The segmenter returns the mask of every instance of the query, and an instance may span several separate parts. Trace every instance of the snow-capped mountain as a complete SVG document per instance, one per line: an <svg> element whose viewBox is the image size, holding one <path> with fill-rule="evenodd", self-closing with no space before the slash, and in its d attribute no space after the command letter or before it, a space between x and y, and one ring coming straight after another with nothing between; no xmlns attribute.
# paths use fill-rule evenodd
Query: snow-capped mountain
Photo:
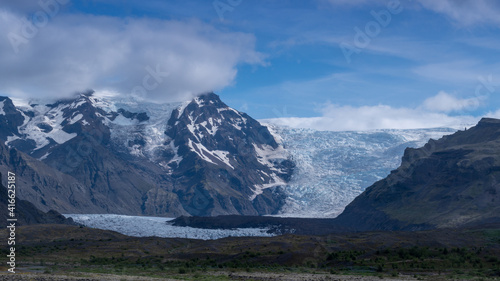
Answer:
<svg viewBox="0 0 500 281"><path fill-rule="evenodd" d="M185 103L159 104L140 102L136 100L97 96L90 92L71 99L48 103L41 101L32 101L22 106L15 107L9 98L2 98L0 106L0 136L7 145L20 151L75 179L86 199L78 205L92 204L97 212L110 212L128 214L170 215L267 214L277 213L283 203L283 193L279 186L284 186L290 177L294 166L283 147L277 142L267 129L249 116L227 106L214 94L205 94ZM33 202L41 208L57 208L59 198L55 199L45 195L53 188L38 181L30 188L24 189L20 196L38 199ZM75 202L83 200L81 194L72 193L65 201ZM81 212L76 205L74 209L65 211ZM20 170L24 167L12 167Z"/></svg>
<svg viewBox="0 0 500 281"><path fill-rule="evenodd" d="M164 216L238 214L250 215L277 214L283 216L316 217L335 217L358 195L367 187L386 176L399 165L405 148L422 146L430 138L438 138L456 131L452 129L387 130L363 132L334 132L287 128L261 124L246 114L230 108L213 93L202 95L190 101L166 104L150 103L129 98L102 96L90 92L71 99L53 102L33 101L15 106L9 98L0 98L0 137L7 146L26 152L0 158L0 173L12 168L22 171L20 180L28 187L20 190L20 197L32 202L40 209L46 211L52 208L65 213L114 213L134 215L157 215Z"/></svg>
<svg viewBox="0 0 500 281"><path fill-rule="evenodd" d="M453 133L457 130L445 128L409 130L386 130L351 132L318 131L309 129L295 129L282 127L268 126L274 131L281 136L283 144L292 156L293 160L296 164L296 168L292 177L286 188L287 197L285 205L280 212L280 216L297 217L335 217L341 213L345 207L369 186L385 177L401 163L401 158L406 147L419 147L426 143L430 138L438 139L445 135Z"/></svg>

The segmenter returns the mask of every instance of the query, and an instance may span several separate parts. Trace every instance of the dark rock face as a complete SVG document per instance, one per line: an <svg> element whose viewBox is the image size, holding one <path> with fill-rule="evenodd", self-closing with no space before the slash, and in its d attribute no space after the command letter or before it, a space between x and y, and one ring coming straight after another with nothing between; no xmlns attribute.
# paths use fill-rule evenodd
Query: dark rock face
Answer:
<svg viewBox="0 0 500 281"><path fill-rule="evenodd" d="M266 232L280 235L284 234L307 235L326 235L334 232L338 233L346 231L334 223L334 219L308 218L288 218L265 216L250 216L228 215L222 216L209 217L183 216L179 217L167 223L177 226L185 226L197 228L212 229L224 229L247 228L265 228L270 229Z"/></svg>
<svg viewBox="0 0 500 281"><path fill-rule="evenodd" d="M71 218L67 219L59 213L53 210L51 210L45 213L36 208L33 204L25 200L16 199L14 213L16 217L9 217L9 213L7 212L9 195L6 187L2 183L3 181L2 174L0 174L0 207L2 210L0 219L5 223L8 224L7 219L12 218L17 218L16 226L22 225L39 224L76 224Z"/></svg>
<svg viewBox="0 0 500 281"><path fill-rule="evenodd" d="M14 108L9 98L4 99L4 115L0 114L0 123L8 117L11 127L0 127L4 131L0 138L18 155L16 160L6 156L1 171L14 170L25 174L21 179L29 188L25 189L20 196L43 210L53 209L68 213L115 213L137 215L156 215L175 216L192 214L201 216L227 214L261 215L277 212L284 202L284 194L281 187L289 180L294 167L293 162L287 159L286 152L276 141L268 129L247 115L228 107L214 94L202 95L186 105L173 110L170 118L165 120L156 118L153 122L164 122L164 134L153 136L163 141L151 144L151 116L145 111L133 112L129 109L114 106L113 102L99 100L88 93L75 98L44 105L33 105L29 108ZM120 130L127 130L128 134L120 134ZM0 146L6 151L8 147Z"/></svg>
<svg viewBox="0 0 500 281"><path fill-rule="evenodd" d="M86 190L85 186L72 177L61 172L13 148L9 148L0 142L0 173L6 175L10 172L15 172L17 184L16 197L19 199L24 199L32 203L40 210L46 212L52 209L56 209L60 212L65 213L71 213L77 211L93 213L101 213L105 210L96 207L92 201L92 197ZM5 185L6 181L4 176L3 183Z"/></svg>
<svg viewBox="0 0 500 281"><path fill-rule="evenodd" d="M22 125L25 119L21 113L17 110L12 102L9 98L5 97L0 97L0 107L2 114L0 114L0 139L5 140L9 137L19 136L18 127Z"/></svg>
<svg viewBox="0 0 500 281"><path fill-rule="evenodd" d="M280 147L267 128L261 125L251 117L228 107L214 94L207 94L195 99L186 108L174 110L168 124L166 135L172 139L173 143L178 149L178 153L183 159L178 165L174 164L175 171L172 176L175 178L174 191L181 198L184 208L194 215L243 214L247 215L270 214L277 212L284 202L283 194L276 188L266 188L261 191L262 187L269 183L276 186L284 185L293 171L294 163L287 159L276 159L271 163L265 154L276 150Z"/></svg>
<svg viewBox="0 0 500 281"><path fill-rule="evenodd" d="M476 127L436 140L430 140L424 147L417 149L408 148L403 157L401 166L386 178L374 184L353 201L337 219L336 223L358 230L412 230L475 225L500 221L500 120L483 118Z"/></svg>
<svg viewBox="0 0 500 281"><path fill-rule="evenodd" d="M144 112L138 113L133 113L124 109L120 108L121 109L118 109L117 113L122 115L127 118L131 119L135 119L141 122L143 122L149 120L149 116Z"/></svg>

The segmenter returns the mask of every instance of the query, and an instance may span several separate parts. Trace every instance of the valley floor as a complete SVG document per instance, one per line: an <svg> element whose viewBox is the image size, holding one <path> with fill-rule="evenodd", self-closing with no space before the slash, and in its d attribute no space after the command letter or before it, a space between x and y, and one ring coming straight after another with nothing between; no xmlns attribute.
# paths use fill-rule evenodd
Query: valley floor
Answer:
<svg viewBox="0 0 500 281"><path fill-rule="evenodd" d="M92 281L96 280L111 281L141 281L158 280L173 281L177 279L163 279L142 277L132 276L127 276L104 274L78 274L81 276L76 276L53 274L36 274L30 273L26 274L20 273L12 274L2 273L0 276L0 281L40 281L64 281L68 280L73 281Z"/></svg>
<svg viewBox="0 0 500 281"><path fill-rule="evenodd" d="M362 276L336 275L324 273L308 274L284 273L273 273L257 272L253 273L233 272L219 272L210 274L193 276L184 276L180 279L144 277L106 274L81 274L74 275L52 274L35 274L31 273L25 274L8 274L4 273L0 274L0 281L67 281L95 281L99 280L108 281L151 281L162 280L166 281L189 280L236 280L269 281L277 281L281 280L290 281L371 281L376 280L399 281L422 280L442 280L451 281L486 280L477 278L465 278L455 279L444 276L437 276L433 275L416 277L417 276L398 276L394 277L374 276ZM491 277L491 281L500 279Z"/></svg>
<svg viewBox="0 0 500 281"><path fill-rule="evenodd" d="M22 269L18 275L7 275L6 264L0 265L0 280L155 280L159 278L165 280L289 280L293 281L318 280L470 280L500 280L500 224L471 229L450 229L416 232L373 232L342 234L333 234L322 236L298 235L287 235L271 237L231 237L214 240L202 240L178 238L130 237L115 232L84 227L61 225L33 225L18 227L16 245L16 269ZM0 235L7 236L6 229L1 229ZM0 255L7 255L6 249L2 249Z"/></svg>

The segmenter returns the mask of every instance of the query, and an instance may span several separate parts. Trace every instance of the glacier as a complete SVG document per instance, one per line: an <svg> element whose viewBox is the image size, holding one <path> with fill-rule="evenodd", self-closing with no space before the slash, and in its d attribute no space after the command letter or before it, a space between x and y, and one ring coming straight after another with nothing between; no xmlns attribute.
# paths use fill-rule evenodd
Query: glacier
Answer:
<svg viewBox="0 0 500 281"><path fill-rule="evenodd" d="M262 177L271 178L269 183L252 186L254 193L251 200L265 189L281 185L286 193L285 205L277 215L287 217L337 217L347 205L370 185L386 176L399 166L405 147L421 147L431 138L437 139L445 135L455 133L455 128L443 128L400 130L348 131L341 132L291 128L261 121L263 125L268 126L275 139L280 145L280 149L254 146L259 162L277 172L273 163L290 155L296 166L290 181L286 183L275 176L263 173ZM172 173L169 163L175 162L179 164L184 158L178 154L178 148L165 133L168 128L167 124L174 110L179 109L180 115L190 101L164 104L151 103L131 97L123 98L98 93L88 97L93 106L102 110L104 114L110 114L121 109L136 113L145 112L150 119L141 121L119 115L114 119L104 118L104 122L110 129L112 143L120 151L152 162L162 167L166 174ZM17 106L33 113L33 118L27 118L24 111L19 111L25 118L25 123L18 128L21 136L36 142L36 149L40 149L52 142L60 144L74 138L75 133L66 133L62 128L63 120L63 110L80 106L86 100L83 96L70 104L60 104L51 108L41 101L23 102L16 101ZM190 148L206 161L233 168L228 156L229 151L217 150L210 151L199 143L194 144L189 140ZM205 127L211 136L217 131L220 120L209 119L197 125ZM81 114L73 114L67 121L71 124L78 122L89 124ZM172 152L173 157L167 162L161 156L164 151ZM44 123L51 126L51 130L47 132L35 125ZM233 110L246 122L245 118L231 107L217 109L218 111ZM8 137L6 144L20 138L15 135ZM41 152L38 159L43 160L51 154ZM232 122L233 127L241 130L240 123ZM190 131L196 137L203 138L195 133L194 128ZM128 145L140 141L143 145ZM0 115L3 110L3 101L0 105ZM199 106L201 101L195 99ZM209 123L211 130L207 129Z"/></svg>
<svg viewBox="0 0 500 281"><path fill-rule="evenodd" d="M291 156L297 166L289 183L278 180L268 186L254 186L256 195L262 189L278 185L283 186L286 193L286 203L277 215L285 217L319 217L332 218L338 216L351 201L373 183L385 177L399 166L405 147L421 147L431 138L438 139L445 135L455 133L457 128L408 129L410 130L389 129L366 131L320 131L309 129L291 128L261 121L261 123L269 128L273 136L285 149L277 154ZM145 122L137 123L130 119L108 121L114 143L125 149L130 141L142 138L145 142L144 148L128 147L128 153L136 156L145 157L156 163L161 151L170 150L175 152L174 162L183 159L176 153L177 147L164 135L171 112L177 108L185 108L188 102L164 104L149 103L131 98L101 97L91 97L93 104L107 112L115 111L121 108L133 112L146 112L150 119ZM260 161L272 167L269 155L257 149ZM228 164L221 150L220 163Z"/></svg>
<svg viewBox="0 0 500 281"><path fill-rule="evenodd" d="M176 148L171 145L164 133L173 110L186 105L190 102L156 103L143 101L133 97L119 98L121 97L109 97L98 94L89 98L95 107L99 108L108 113L115 112L122 109L132 112L145 112L150 119L145 122L140 122L126 118L120 115L112 121L105 118L106 125L110 128L111 136L114 144L132 155L151 159L155 163L161 151L170 149L175 150ZM129 147L128 143L137 139L142 139L145 143L144 147L135 146Z"/></svg>
<svg viewBox="0 0 500 281"><path fill-rule="evenodd" d="M76 222L88 227L114 231L125 235L137 237L153 237L151 236L166 238L184 238L206 240L211 240L229 237L255 236L266 237L275 236L275 234L267 233L269 229L259 228L242 228L226 230L220 229L206 229L174 226L168 223L175 218L139 216L133 216L110 214L64 214L65 217L71 218Z"/></svg>
<svg viewBox="0 0 500 281"><path fill-rule="evenodd" d="M287 217L301 217L332 218L338 216L349 203L369 186L382 179L399 166L406 147L421 147L431 138L438 139L445 135L455 133L456 129L446 128L399 130L347 131L342 132L330 131L319 131L308 129L291 128L267 124L272 127L273 132L279 136L283 145L291 154L296 167L291 179L285 189L287 196L286 202L278 216Z"/></svg>

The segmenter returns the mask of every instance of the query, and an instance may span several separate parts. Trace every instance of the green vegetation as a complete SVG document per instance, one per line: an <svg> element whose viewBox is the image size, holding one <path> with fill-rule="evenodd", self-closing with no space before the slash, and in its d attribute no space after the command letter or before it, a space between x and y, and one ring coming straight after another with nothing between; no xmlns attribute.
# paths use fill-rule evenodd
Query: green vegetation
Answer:
<svg viewBox="0 0 500 281"><path fill-rule="evenodd" d="M500 228L481 230L409 232L389 232L342 234L323 236L305 236L291 235L263 238L254 237L242 238L230 238L208 241L184 239L140 238L128 237L104 231L86 228L62 227L58 230L53 226L45 232L42 226L23 227L19 232L18 259L24 267L42 267L41 272L52 273L107 273L119 275L157 277L168 277L183 280L231 280L229 273L234 272L250 273L255 272L280 273L340 274L394 277L402 274L409 275L417 275L419 279L428 276L440 276L447 278L500 278ZM50 237L43 237L44 233L50 233ZM7 254L3 248L1 254Z"/></svg>
<svg viewBox="0 0 500 281"><path fill-rule="evenodd" d="M394 275L399 272L423 272L421 273L436 272L442 274L453 274L474 276L481 277L489 277L500 276L500 264L499 259L495 256L491 255L489 251L482 248L474 248L470 249L464 248L434 248L414 246L409 248L402 248L378 250L373 254L366 254L355 251L347 251L330 253L327 257L327 262L323 264L323 267L340 267L344 265L354 267L365 267L369 270L374 270L377 272L385 272Z"/></svg>

